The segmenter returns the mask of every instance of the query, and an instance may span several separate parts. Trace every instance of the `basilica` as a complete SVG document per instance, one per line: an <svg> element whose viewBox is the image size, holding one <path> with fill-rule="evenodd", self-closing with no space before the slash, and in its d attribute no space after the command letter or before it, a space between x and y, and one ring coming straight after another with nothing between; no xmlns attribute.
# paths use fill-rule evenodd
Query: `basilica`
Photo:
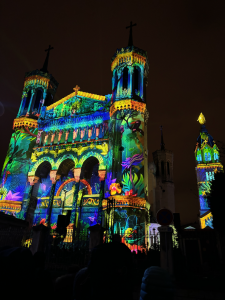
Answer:
<svg viewBox="0 0 225 300"><path fill-rule="evenodd" d="M48 70L48 63L51 46L47 49L47 55L43 67L39 70L31 71L25 74L24 83L20 105L17 116L13 122L13 133L10 142L2 173L0 191L0 210L19 218L28 221L30 227L40 224L56 229L58 222L59 216L67 216L69 220L68 230L72 231L77 228L83 231L96 224L101 224L104 228L109 228L121 235L123 242L130 248L138 246L140 250L146 247L150 223L156 223L156 213L161 208L170 209L174 214L175 210L173 173L173 153L165 147L161 130L161 148L153 153L153 162L149 163L150 158L147 147L147 127L149 114L146 105L146 88L149 70L149 63L147 53L133 45L131 26L128 46L117 50L111 60L112 84L112 92L107 95L98 95L82 91L78 85L67 95L58 101L53 100L58 87L58 82ZM110 201L115 204L113 210L106 209Z"/></svg>

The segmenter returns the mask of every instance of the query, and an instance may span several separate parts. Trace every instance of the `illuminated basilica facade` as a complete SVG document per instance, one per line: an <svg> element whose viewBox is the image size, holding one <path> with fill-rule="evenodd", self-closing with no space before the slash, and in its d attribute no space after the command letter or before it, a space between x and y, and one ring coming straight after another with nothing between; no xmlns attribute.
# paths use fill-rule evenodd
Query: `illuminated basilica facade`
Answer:
<svg viewBox="0 0 225 300"><path fill-rule="evenodd" d="M18 218L29 221L30 227L41 223L56 230L58 215L69 215L69 228L79 228L85 231L88 227L98 223L105 227L109 224L110 228L121 235L123 242L131 248L139 244L140 251L146 244L146 235L150 224L148 192L148 170L147 127L148 113L146 107L146 88L149 65L147 53L133 45L131 35L128 47L117 50L111 61L112 81L112 94L102 96L81 91L79 87L75 87L73 92L56 102L53 98L59 84L48 71L49 47L43 68L25 74L24 84L20 105L17 116L13 123L14 132L11 138L5 162L3 166L0 190L0 210L6 213L12 213ZM110 198L115 200L115 209L113 214L107 211L107 202Z"/></svg>

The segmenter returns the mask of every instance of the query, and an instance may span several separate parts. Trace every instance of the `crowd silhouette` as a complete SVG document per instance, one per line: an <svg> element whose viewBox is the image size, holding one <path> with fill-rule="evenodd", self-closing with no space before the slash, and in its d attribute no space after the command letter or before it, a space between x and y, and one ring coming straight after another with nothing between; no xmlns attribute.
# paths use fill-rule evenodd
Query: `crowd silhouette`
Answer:
<svg viewBox="0 0 225 300"><path fill-rule="evenodd" d="M103 243L95 247L91 252L90 258L87 267L81 269L77 266L69 268L66 275L53 278L51 273L45 267L45 253L36 252L33 256L29 248L19 247L10 247L6 246L0 248L0 256L1 276L0 280L2 295L5 294L5 299L14 299L18 298L25 299L54 299L83 300L89 299L94 300L105 299L128 300L132 300L135 282L135 270L134 257L136 254L131 253L130 249L122 243L119 235L114 235L112 242L107 244ZM140 292L140 300L155 299L173 299L174 289L170 275L164 270L157 266L146 268L143 274ZM146 254L139 254L141 256Z"/></svg>

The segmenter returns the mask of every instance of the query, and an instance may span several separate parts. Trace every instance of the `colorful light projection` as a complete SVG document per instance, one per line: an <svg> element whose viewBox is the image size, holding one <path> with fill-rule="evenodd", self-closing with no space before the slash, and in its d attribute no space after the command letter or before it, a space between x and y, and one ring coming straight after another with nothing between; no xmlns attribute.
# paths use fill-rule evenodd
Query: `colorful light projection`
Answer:
<svg viewBox="0 0 225 300"><path fill-rule="evenodd" d="M158 229L161 225L157 223L151 223L149 227L149 246L150 248L154 246L155 243L159 245L160 245L160 233ZM173 247L176 248L178 247L178 234L176 229L174 225L169 225L169 227L173 228L172 240L173 242Z"/></svg>
<svg viewBox="0 0 225 300"><path fill-rule="evenodd" d="M213 217L211 212L207 212L202 216L200 218L201 228L203 229L208 226L212 228L213 228L213 223L212 225Z"/></svg>
<svg viewBox="0 0 225 300"><path fill-rule="evenodd" d="M197 163L196 170L197 180L199 193L200 209L200 223L202 229L209 225L213 229L212 220L212 215L210 211L208 200L208 196L211 190L211 183L214 178L214 173L221 171L223 167L219 160L219 150L212 136L208 132L205 126L206 120L203 114L201 113L198 120L201 126L200 134L197 140L195 151L196 165ZM207 214L208 218L202 217L202 215L206 216L204 215Z"/></svg>
<svg viewBox="0 0 225 300"><path fill-rule="evenodd" d="M52 75L37 70L26 74L21 104L18 113L13 125L14 130L2 173L2 183L0 189L1 200L0 209L9 212L13 211L18 218L29 220L34 225L43 224L50 227L54 230L57 226L58 215L71 213L68 232L73 231L73 225L81 230L85 230L92 225L103 222L108 218L115 221L110 223L109 231L113 228L114 232L121 232L122 240L131 248L138 247L143 250L146 246L146 229L149 223L149 205L146 200L148 180L144 169L147 160L144 150L147 146L146 124L145 83L148 72L148 61L147 52L132 46L118 50L112 60L112 94L102 96L81 92L77 85L72 93L53 104L53 97L58 85ZM101 206L110 195L116 198L116 217L108 216ZM11 205L6 201L12 201ZM34 215L29 211L34 211Z"/></svg>

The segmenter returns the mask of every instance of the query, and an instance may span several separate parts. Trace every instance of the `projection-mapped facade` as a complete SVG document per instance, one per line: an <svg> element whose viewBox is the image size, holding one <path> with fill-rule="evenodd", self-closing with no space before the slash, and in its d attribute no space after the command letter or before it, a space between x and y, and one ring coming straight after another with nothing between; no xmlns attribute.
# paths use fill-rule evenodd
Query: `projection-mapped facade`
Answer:
<svg viewBox="0 0 225 300"><path fill-rule="evenodd" d="M147 200L148 182L147 145L147 127L148 113L146 109L146 86L149 67L147 53L129 43L128 47L117 50L111 61L112 81L112 94L102 96L80 91L79 86L75 87L73 92L57 102L54 101L54 95L59 84L48 71L49 47L43 69L26 73L20 106L17 117L13 123L14 132L11 138L2 173L0 210L6 213L13 213L16 217L29 221L30 226L37 225L41 223L54 229L57 227L58 215L70 214L70 228L80 226L81 231L100 222L104 227L106 220L110 220L110 227L114 225L114 232L118 232L122 237L124 243L131 247L138 245L140 249L145 247L145 235L149 227L149 213L150 205ZM106 213L107 199L115 199L115 211L113 216Z"/></svg>

